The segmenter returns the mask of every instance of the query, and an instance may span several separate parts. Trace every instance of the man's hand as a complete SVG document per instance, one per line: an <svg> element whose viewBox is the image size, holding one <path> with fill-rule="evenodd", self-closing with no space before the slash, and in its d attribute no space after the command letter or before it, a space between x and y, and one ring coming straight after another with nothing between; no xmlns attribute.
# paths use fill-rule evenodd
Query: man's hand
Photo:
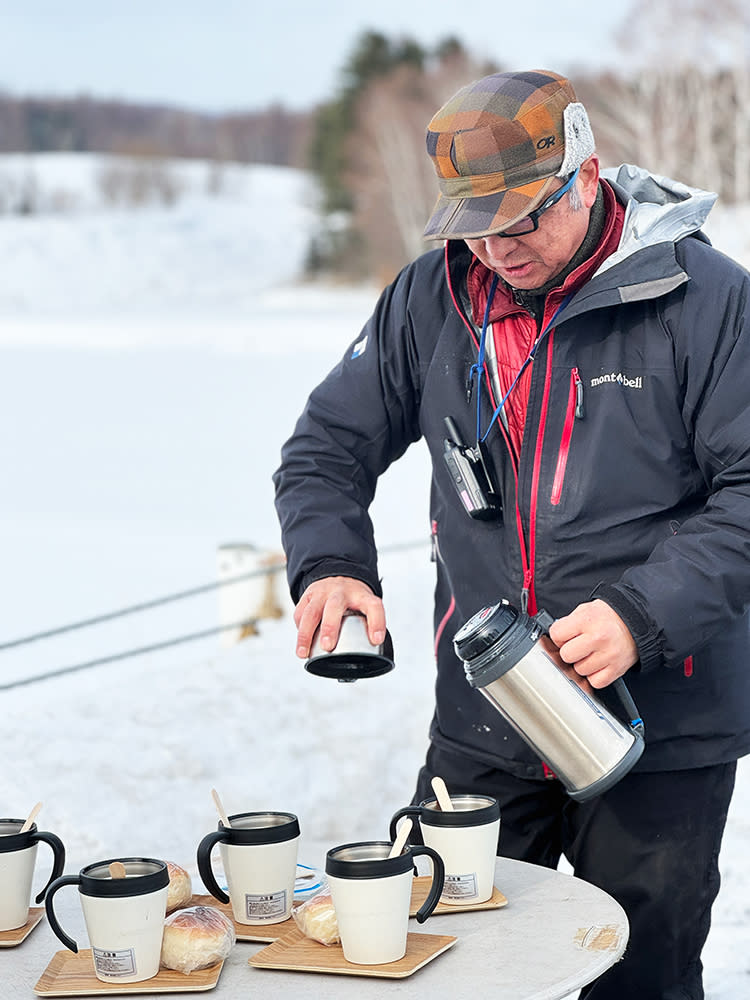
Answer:
<svg viewBox="0 0 750 1000"><path fill-rule="evenodd" d="M345 577L329 577L314 582L303 593L295 609L294 620L298 628L296 655L305 660L308 656L313 635L320 623L320 645L326 651L333 650L338 640L341 620L347 610L359 611L366 616L370 642L374 645L379 645L385 640L386 628L385 611L382 600L376 596L368 585L356 579Z"/></svg>
<svg viewBox="0 0 750 1000"><path fill-rule="evenodd" d="M623 675L638 661L637 647L626 625L611 607L601 600L597 599L578 606L568 615L556 620L549 630L550 637L558 648L563 661L572 665L577 673L587 678L594 688L604 688Z"/></svg>

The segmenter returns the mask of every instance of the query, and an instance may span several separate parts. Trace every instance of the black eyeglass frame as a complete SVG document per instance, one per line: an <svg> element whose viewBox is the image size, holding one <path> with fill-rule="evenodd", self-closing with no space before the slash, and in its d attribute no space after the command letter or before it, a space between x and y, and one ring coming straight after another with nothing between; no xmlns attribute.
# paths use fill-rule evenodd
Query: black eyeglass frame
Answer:
<svg viewBox="0 0 750 1000"><path fill-rule="evenodd" d="M504 231L496 233L489 233L485 236L496 236L502 238L512 238L532 233L538 229L540 216L558 202L570 190L578 176L580 169L580 165L570 176L564 185L559 188L536 209ZM528 221L529 227L519 230L519 227ZM486 237L475 237L481 239Z"/></svg>

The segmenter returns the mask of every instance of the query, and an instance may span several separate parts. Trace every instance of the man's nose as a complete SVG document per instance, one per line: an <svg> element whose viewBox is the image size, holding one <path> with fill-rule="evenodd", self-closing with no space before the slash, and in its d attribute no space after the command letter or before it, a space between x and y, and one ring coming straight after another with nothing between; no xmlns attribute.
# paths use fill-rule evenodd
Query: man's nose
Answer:
<svg viewBox="0 0 750 1000"><path fill-rule="evenodd" d="M518 242L517 238L510 236L506 237L494 234L483 237L484 246L486 250L491 252L495 255L501 255L507 252L516 246Z"/></svg>

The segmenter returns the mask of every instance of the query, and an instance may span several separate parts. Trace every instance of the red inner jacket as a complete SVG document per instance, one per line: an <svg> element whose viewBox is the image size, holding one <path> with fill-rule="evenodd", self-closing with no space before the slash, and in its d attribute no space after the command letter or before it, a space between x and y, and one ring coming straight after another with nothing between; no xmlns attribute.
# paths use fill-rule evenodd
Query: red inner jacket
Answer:
<svg viewBox="0 0 750 1000"><path fill-rule="evenodd" d="M539 333L535 320L528 311L514 301L512 289L501 281L498 285L493 300L489 317L495 347L500 388L503 396L509 389L532 348ZM620 242L626 208L618 203L611 188L606 182L601 182L605 211L605 223L601 239L595 253L568 276L562 285L551 290L546 297L542 328L549 320L563 299L586 283L605 259L615 252ZM520 455L532 370L529 364L504 406L510 440L516 457ZM483 317L492 279L494 273L475 257L469 269L467 284L475 323Z"/></svg>

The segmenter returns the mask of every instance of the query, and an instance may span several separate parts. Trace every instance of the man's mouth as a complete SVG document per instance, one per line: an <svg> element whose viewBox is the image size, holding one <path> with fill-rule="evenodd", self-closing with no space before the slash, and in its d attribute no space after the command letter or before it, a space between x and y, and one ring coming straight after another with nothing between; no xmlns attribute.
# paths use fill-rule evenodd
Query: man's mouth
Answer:
<svg viewBox="0 0 750 1000"><path fill-rule="evenodd" d="M526 261L526 262L515 264L507 264L501 265L502 269L509 274L520 274L529 269L532 265L532 261Z"/></svg>

